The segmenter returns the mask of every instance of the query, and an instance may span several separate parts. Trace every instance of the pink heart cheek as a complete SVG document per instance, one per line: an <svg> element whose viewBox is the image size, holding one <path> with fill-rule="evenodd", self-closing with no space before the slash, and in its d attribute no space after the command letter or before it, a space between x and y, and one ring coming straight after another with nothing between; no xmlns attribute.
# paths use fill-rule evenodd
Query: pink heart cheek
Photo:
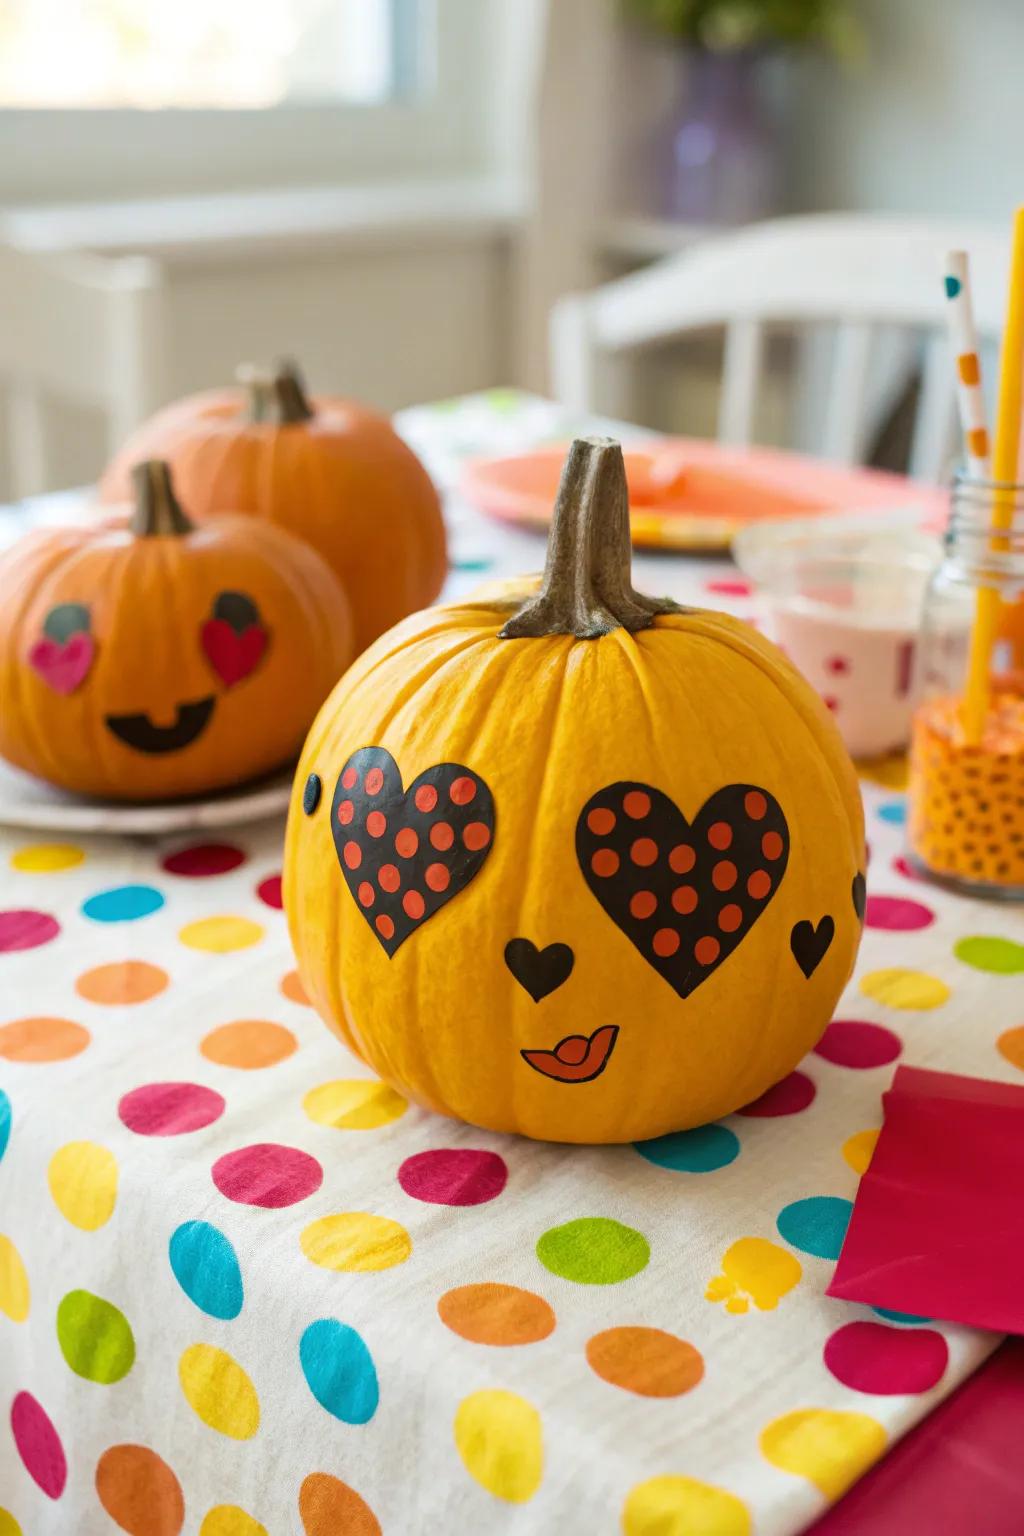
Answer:
<svg viewBox="0 0 1024 1536"><path fill-rule="evenodd" d="M33 645L29 653L29 663L48 686L65 696L74 692L83 682L91 669L95 653L94 641L88 633L79 633L72 636L62 645L46 636Z"/></svg>

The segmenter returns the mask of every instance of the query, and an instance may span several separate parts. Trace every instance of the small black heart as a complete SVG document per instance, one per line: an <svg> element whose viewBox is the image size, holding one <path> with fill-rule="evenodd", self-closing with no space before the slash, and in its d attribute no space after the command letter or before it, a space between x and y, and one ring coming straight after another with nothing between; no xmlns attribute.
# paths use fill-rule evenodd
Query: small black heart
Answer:
<svg viewBox="0 0 1024 1536"><path fill-rule="evenodd" d="M853 878L851 890L853 906L858 920L863 922L866 906L866 883L865 876L858 871Z"/></svg>
<svg viewBox="0 0 1024 1536"><path fill-rule="evenodd" d="M790 944L792 952L805 977L809 979L817 968L830 946L835 932L835 925L831 916L827 915L821 918L816 926L807 920L801 920L792 928Z"/></svg>
<svg viewBox="0 0 1024 1536"><path fill-rule="evenodd" d="M537 1003L568 980L574 964L574 954L570 947L562 943L552 943L541 950L529 939L518 937L509 941L504 950L505 963L515 978Z"/></svg>

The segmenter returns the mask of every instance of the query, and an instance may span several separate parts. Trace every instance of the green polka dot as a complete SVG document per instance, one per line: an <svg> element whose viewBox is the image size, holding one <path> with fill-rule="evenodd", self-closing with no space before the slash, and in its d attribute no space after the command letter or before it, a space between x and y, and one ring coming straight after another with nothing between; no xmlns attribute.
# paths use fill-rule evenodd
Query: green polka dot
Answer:
<svg viewBox="0 0 1024 1536"><path fill-rule="evenodd" d="M1016 974L1024 972L1024 945L1005 938L989 936L972 936L961 940L954 946L954 953L959 960L973 968L989 973L1004 974Z"/></svg>
<svg viewBox="0 0 1024 1536"><path fill-rule="evenodd" d="M650 1260L650 1246L644 1234L613 1219L587 1216L549 1229L538 1240L536 1252L541 1263L553 1274L578 1283L599 1285L614 1284L630 1278L644 1269Z"/></svg>
<svg viewBox="0 0 1024 1536"><path fill-rule="evenodd" d="M119 1381L130 1371L135 1359L135 1343L131 1328L123 1313L111 1303L88 1291L76 1289L66 1294L58 1306L56 1324L59 1344L67 1364L76 1374L92 1382L109 1384Z"/></svg>

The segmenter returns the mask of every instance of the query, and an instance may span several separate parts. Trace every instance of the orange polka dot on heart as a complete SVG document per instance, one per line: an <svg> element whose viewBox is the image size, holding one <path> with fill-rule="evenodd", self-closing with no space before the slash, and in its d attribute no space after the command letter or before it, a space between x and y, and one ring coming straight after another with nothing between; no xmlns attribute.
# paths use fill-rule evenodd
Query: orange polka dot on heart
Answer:
<svg viewBox="0 0 1024 1536"><path fill-rule="evenodd" d="M758 791L748 791L744 799L744 808L749 818L753 820L762 820L767 811L767 802L765 796Z"/></svg>
<svg viewBox="0 0 1024 1536"><path fill-rule="evenodd" d="M450 787L449 793L452 803L461 806L469 804L474 798L476 794L476 783L470 778L462 775L454 780Z"/></svg>
<svg viewBox="0 0 1024 1536"><path fill-rule="evenodd" d="M39 1063L67 1060L81 1053L89 1044L91 1037L89 1030L79 1024L67 1019L56 1017L28 1017L14 1020L0 1027L0 1057L14 1062Z"/></svg>
<svg viewBox="0 0 1024 1536"><path fill-rule="evenodd" d="M365 781L365 789L367 794L374 795L378 793L383 785L384 779L382 770L378 767L373 767L368 771Z"/></svg>
<svg viewBox="0 0 1024 1536"><path fill-rule="evenodd" d="M360 866L362 859L362 853L358 843L350 840L344 845L343 854L343 858L346 865L349 869L355 869Z"/></svg>
<svg viewBox="0 0 1024 1536"><path fill-rule="evenodd" d="M645 818L649 814L651 807L651 801L649 795L641 791L630 791L625 796L623 802L623 809L630 818L637 820Z"/></svg>
<svg viewBox="0 0 1024 1536"><path fill-rule="evenodd" d="M614 829L617 819L614 812L606 808L594 808L588 813L587 822L588 829L597 836L606 836Z"/></svg>
<svg viewBox="0 0 1024 1536"><path fill-rule="evenodd" d="M490 830L484 823L474 822L467 825L463 833L463 841L466 848L470 851L477 851L486 847L490 840Z"/></svg>
<svg viewBox="0 0 1024 1536"><path fill-rule="evenodd" d="M733 839L732 829L726 822L720 821L713 824L708 831L708 841L711 846L720 852L729 848Z"/></svg>
<svg viewBox="0 0 1024 1536"><path fill-rule="evenodd" d="M694 887L687 885L683 885L676 888L672 894L672 905L676 912L686 915L694 911L698 903L697 893Z"/></svg>
<svg viewBox="0 0 1024 1536"><path fill-rule="evenodd" d="M767 896L771 888L771 878L766 871L760 870L752 873L747 880L747 892L754 899L760 900Z"/></svg>
<svg viewBox="0 0 1024 1536"><path fill-rule="evenodd" d="M680 943L679 935L674 929L662 928L655 933L652 943L652 947L656 955L662 958L671 957L679 949Z"/></svg>
<svg viewBox="0 0 1024 1536"><path fill-rule="evenodd" d="M781 835L776 831L768 831L762 838L761 846L763 855L766 859L773 861L778 859L783 851L783 841Z"/></svg>
<svg viewBox="0 0 1024 1536"><path fill-rule="evenodd" d="M351 800L347 799L339 803L337 810L337 819L341 825L347 825L351 823L354 813L354 806Z"/></svg>
<svg viewBox="0 0 1024 1536"><path fill-rule="evenodd" d="M433 863L426 868L425 875L426 883L431 890L438 893L445 891L450 883L450 876L446 867L438 863Z"/></svg>
<svg viewBox="0 0 1024 1536"><path fill-rule="evenodd" d="M593 856L591 862L591 868L594 874L600 877L605 878L612 876L618 871L620 862L617 853L610 849L599 849Z"/></svg>
<svg viewBox="0 0 1024 1536"><path fill-rule="evenodd" d="M432 785L422 785L416 791L414 797L414 803L417 809L424 813L428 813L436 807L438 799L437 789Z"/></svg>
<svg viewBox="0 0 1024 1536"><path fill-rule="evenodd" d="M454 840L454 830L448 823L440 822L431 827L429 837L431 845L438 851L444 852L452 847Z"/></svg>
<svg viewBox="0 0 1024 1536"><path fill-rule="evenodd" d="M586 1346L586 1358L592 1370L603 1380L616 1387L644 1396L660 1398L678 1397L694 1388L704 1377L704 1363L701 1354L693 1345L661 1329L647 1327L621 1326L608 1329L591 1337Z"/></svg>
<svg viewBox="0 0 1024 1536"><path fill-rule="evenodd" d="M374 838L379 838L385 833L387 826L387 819L381 811L371 811L367 817L366 826L367 833Z"/></svg>
<svg viewBox="0 0 1024 1536"><path fill-rule="evenodd" d="M352 789L358 781L358 772L353 766L346 768L342 776L342 784L345 789Z"/></svg>
<svg viewBox="0 0 1024 1536"><path fill-rule="evenodd" d="M376 899L376 895L373 886L368 881L364 881L359 884L357 894L360 904L364 907L371 907Z"/></svg>
<svg viewBox="0 0 1024 1536"><path fill-rule="evenodd" d="M387 892L392 893L398 890L401 882L401 876L397 867L392 864L386 864L379 869L378 880L381 888Z"/></svg>
<svg viewBox="0 0 1024 1536"><path fill-rule="evenodd" d="M720 891L728 891L735 885L737 877L736 867L730 860L720 860L714 867L712 873L712 882L715 888Z"/></svg>
<svg viewBox="0 0 1024 1536"><path fill-rule="evenodd" d="M411 828L402 828L395 837L395 845L396 851L401 857L408 858L415 856L419 846L419 839L417 833Z"/></svg>
<svg viewBox="0 0 1024 1536"><path fill-rule="evenodd" d="M385 939L390 940L394 934L394 924L391 918L385 914L379 914L375 920L375 926L377 930Z"/></svg>
<svg viewBox="0 0 1024 1536"><path fill-rule="evenodd" d="M303 984L296 970L291 970L282 977L280 984L280 991L288 1000L298 1005L311 1006L310 1001Z"/></svg>
<svg viewBox="0 0 1024 1536"><path fill-rule="evenodd" d="M721 931L728 933L735 932L740 926L742 922L742 909L734 903L730 903L722 907L718 915L718 925Z"/></svg>
<svg viewBox="0 0 1024 1536"><path fill-rule="evenodd" d="M169 984L169 977L162 968L140 960L128 960L105 964L83 972L75 981L75 990L85 1000L108 1006L133 1005L148 1001L163 991Z"/></svg>
<svg viewBox="0 0 1024 1536"><path fill-rule="evenodd" d="M641 838L634 841L630 850L630 855L633 862L642 867L648 867L656 861L658 853L657 845L651 838Z"/></svg>
<svg viewBox="0 0 1024 1536"><path fill-rule="evenodd" d="M644 890L635 893L630 899L630 912L635 919L642 920L646 919L653 915L657 907L657 899L652 892Z"/></svg>
<svg viewBox="0 0 1024 1536"><path fill-rule="evenodd" d="M425 910L425 904L422 895L417 891L412 890L404 893L402 900L403 909L410 918L417 921L422 918Z"/></svg>
<svg viewBox="0 0 1024 1536"><path fill-rule="evenodd" d="M711 936L703 936L696 944L694 950L695 957L699 964L706 966L713 964L718 958L720 951L720 945L718 940Z"/></svg>
<svg viewBox="0 0 1024 1536"><path fill-rule="evenodd" d="M673 872L679 874L686 874L694 867L696 856L692 846L685 844L679 844L672 849L669 856L669 865Z"/></svg>
<svg viewBox="0 0 1024 1536"><path fill-rule="evenodd" d="M239 1020L215 1028L203 1038L199 1048L203 1056L219 1065L246 1070L265 1068L286 1059L297 1050L296 1036L283 1025L267 1020Z"/></svg>

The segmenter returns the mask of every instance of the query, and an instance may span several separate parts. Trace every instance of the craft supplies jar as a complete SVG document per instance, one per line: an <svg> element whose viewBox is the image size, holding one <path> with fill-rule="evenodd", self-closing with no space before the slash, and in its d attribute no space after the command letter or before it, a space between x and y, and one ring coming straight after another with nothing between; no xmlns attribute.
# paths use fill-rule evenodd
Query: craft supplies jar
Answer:
<svg viewBox="0 0 1024 1536"><path fill-rule="evenodd" d="M923 873L964 893L1014 900L1024 900L1024 485L961 477L955 480L943 561L932 579L925 598L917 675L917 704L912 731L908 832L911 861ZM980 657L983 707L971 725L969 682L972 629L985 648ZM987 604L992 622L978 624Z"/></svg>

